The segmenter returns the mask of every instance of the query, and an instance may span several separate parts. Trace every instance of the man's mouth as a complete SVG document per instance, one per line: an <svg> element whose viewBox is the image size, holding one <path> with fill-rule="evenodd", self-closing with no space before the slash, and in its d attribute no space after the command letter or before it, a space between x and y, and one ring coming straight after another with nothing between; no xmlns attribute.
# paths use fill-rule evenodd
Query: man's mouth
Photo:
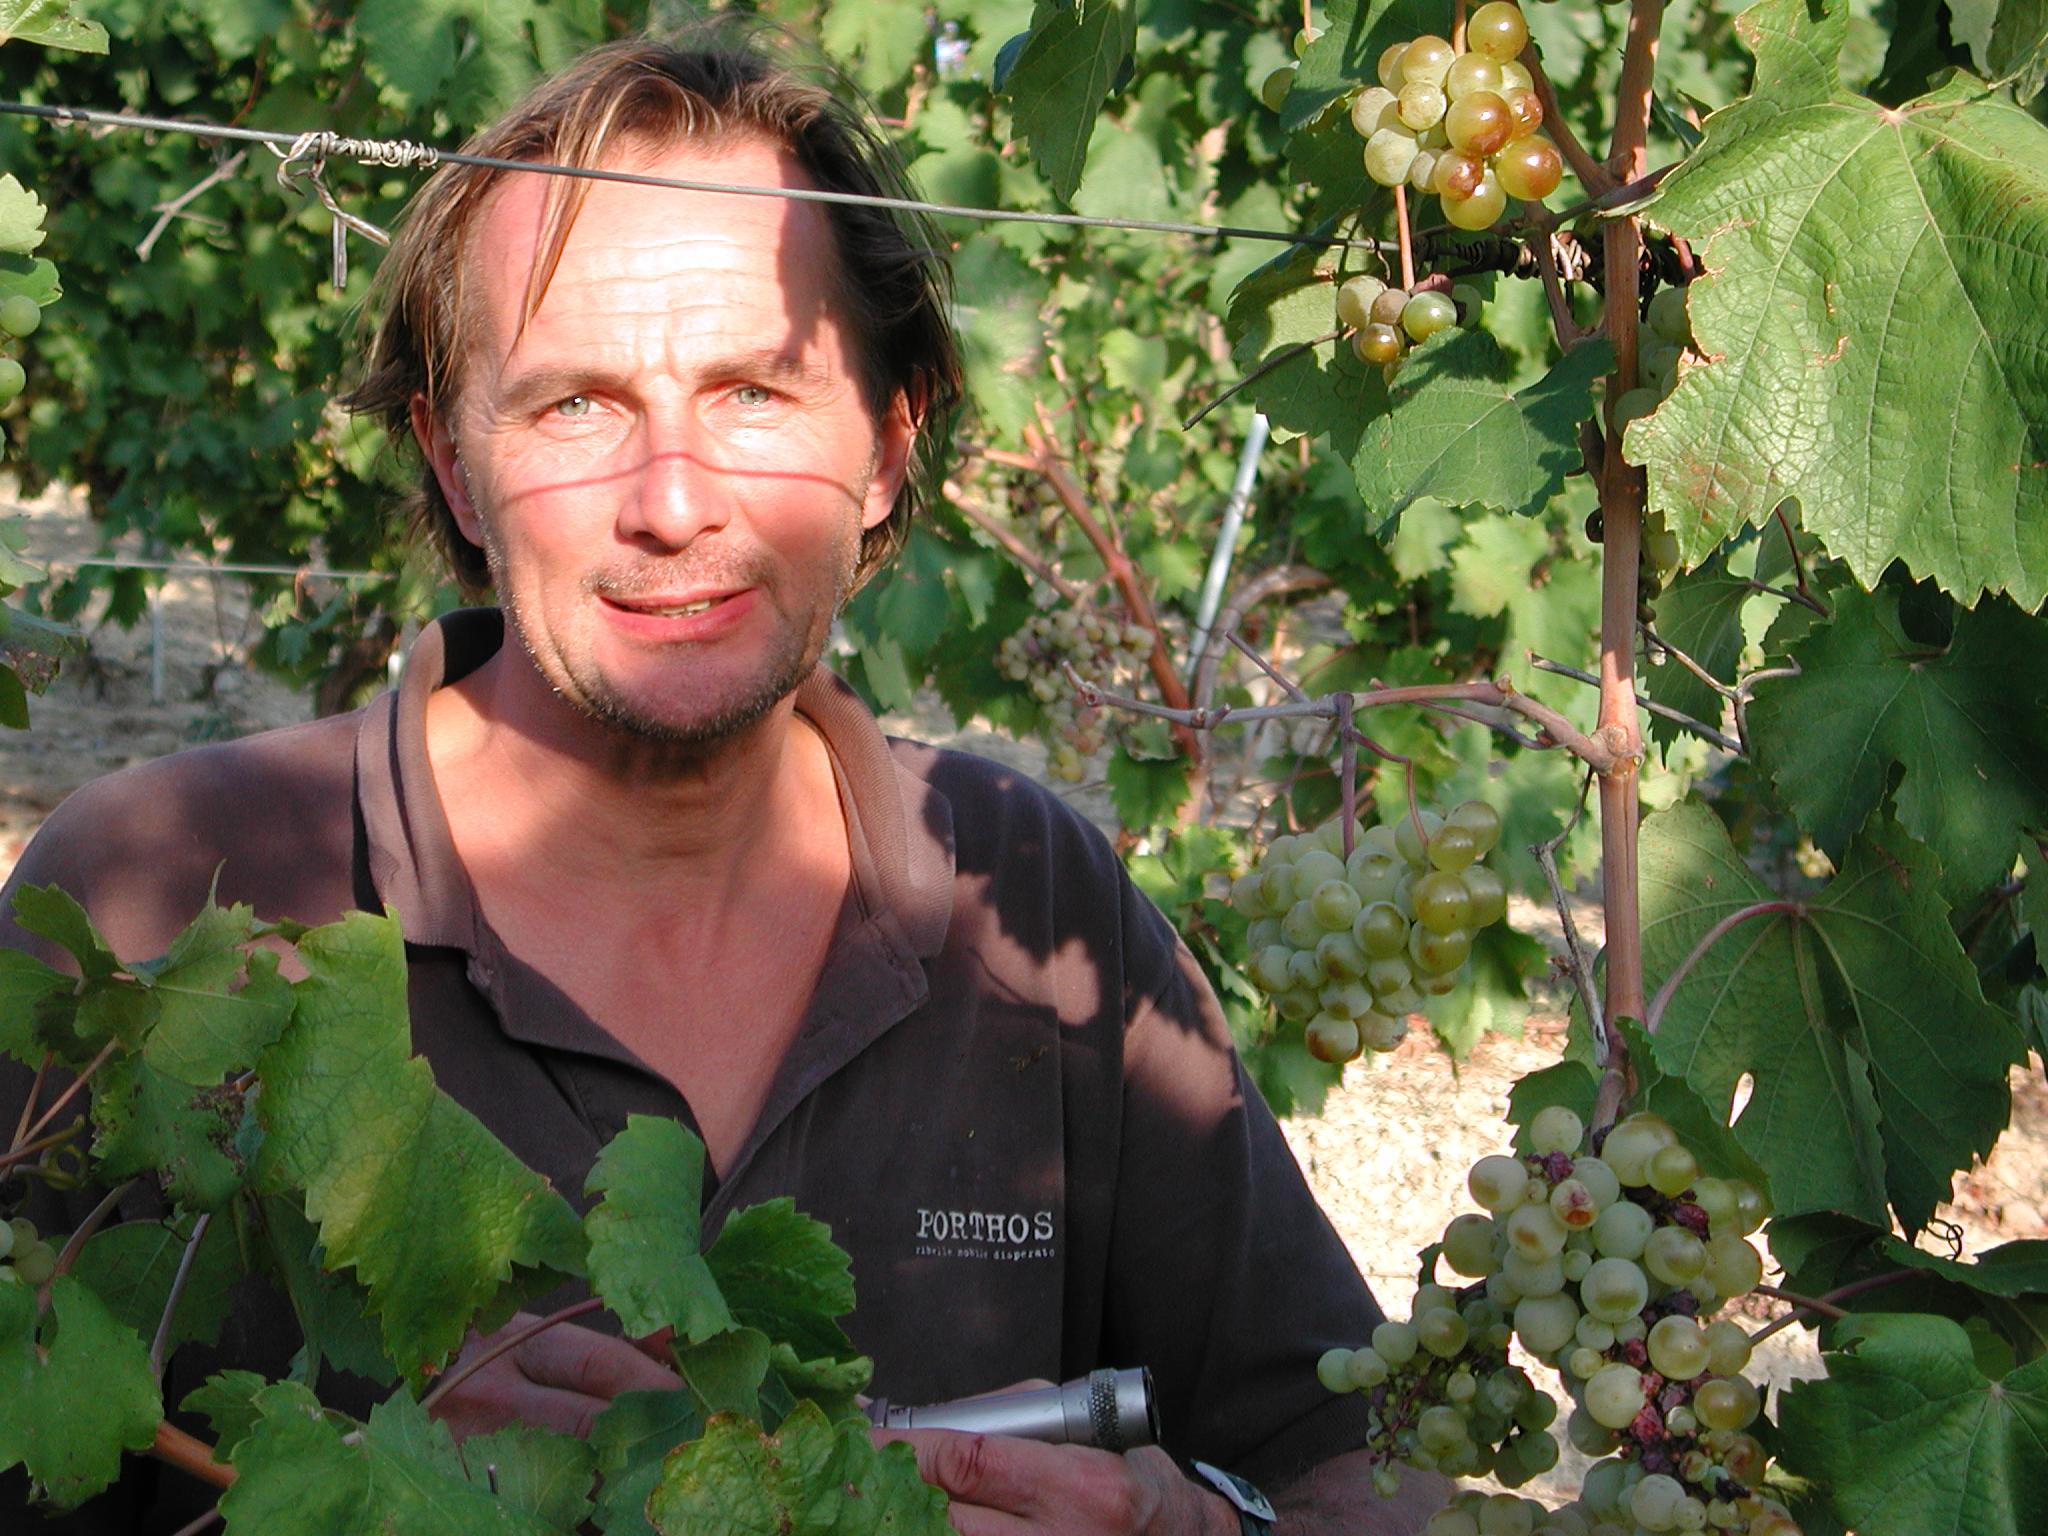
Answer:
<svg viewBox="0 0 2048 1536"><path fill-rule="evenodd" d="M608 596L605 600L616 606L632 612L658 617L679 618L703 613L739 594L732 592L721 592L697 597L670 597L659 595L642 598Z"/></svg>

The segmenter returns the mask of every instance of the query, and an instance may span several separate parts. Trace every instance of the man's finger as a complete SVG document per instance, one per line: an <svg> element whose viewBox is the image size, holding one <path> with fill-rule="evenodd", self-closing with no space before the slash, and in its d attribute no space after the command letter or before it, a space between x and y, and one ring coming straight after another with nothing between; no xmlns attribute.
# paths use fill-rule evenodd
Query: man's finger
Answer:
<svg viewBox="0 0 2048 1536"><path fill-rule="evenodd" d="M674 1390L681 1386L680 1378L627 1341L566 1324L535 1336L517 1349L513 1357L521 1372L533 1383L607 1400L626 1392Z"/></svg>
<svg viewBox="0 0 2048 1536"><path fill-rule="evenodd" d="M596 1418L609 1406L608 1400L550 1386L537 1385L508 1372L479 1391L476 1379L438 1406L436 1416L447 1421L459 1441L473 1435L491 1433L508 1425L529 1424L581 1439L587 1437Z"/></svg>
<svg viewBox="0 0 2048 1536"><path fill-rule="evenodd" d="M1036 1509L1047 1479L1056 1475L1060 1456L1074 1454L1076 1448L1051 1446L1016 1438L946 1430L889 1430L875 1432L876 1444L900 1440L913 1446L921 1476L959 1501L991 1510L1027 1514Z"/></svg>

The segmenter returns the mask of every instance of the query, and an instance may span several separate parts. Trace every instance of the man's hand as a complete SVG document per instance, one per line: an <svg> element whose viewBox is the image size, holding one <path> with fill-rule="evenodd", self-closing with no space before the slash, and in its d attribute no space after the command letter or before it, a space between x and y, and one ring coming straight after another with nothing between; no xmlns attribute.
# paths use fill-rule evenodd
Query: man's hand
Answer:
<svg viewBox="0 0 2048 1536"><path fill-rule="evenodd" d="M1032 1532L1060 1533L1064 1536L1238 1536L1240 1523L1234 1510L1218 1495L1187 1480L1164 1451L1148 1446L1123 1455L1087 1447L1046 1444L1017 1438L942 1430L877 1431L876 1443L904 1440L914 1448L921 1476L951 1495L950 1521L960 1536L1026 1536Z"/></svg>
<svg viewBox="0 0 2048 1536"><path fill-rule="evenodd" d="M681 1379L636 1343L565 1323L535 1335L482 1367L433 1406L434 1416L448 1423L458 1440L516 1423L527 1423L582 1438L613 1398L625 1392L680 1389ZM472 1340L451 1369L540 1320L532 1313L519 1313L494 1335Z"/></svg>

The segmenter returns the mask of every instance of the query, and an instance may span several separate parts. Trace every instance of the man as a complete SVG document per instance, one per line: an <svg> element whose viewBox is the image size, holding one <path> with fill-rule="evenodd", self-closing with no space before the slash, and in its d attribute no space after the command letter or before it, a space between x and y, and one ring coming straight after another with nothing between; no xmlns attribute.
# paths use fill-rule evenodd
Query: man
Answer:
<svg viewBox="0 0 2048 1536"><path fill-rule="evenodd" d="M788 1193L851 1251L862 1304L848 1325L892 1400L925 1401L1108 1365L1151 1364L1173 1448L1270 1482L1297 1529L1397 1530L1356 1455L1362 1404L1322 1393L1311 1368L1323 1347L1360 1342L1378 1315L1239 1068L1198 970L1095 834L1051 797L986 763L885 740L855 698L817 665L838 607L902 535L921 445L958 383L938 264L891 214L790 200L455 169L427 188L383 271L387 308L357 405L418 444L424 515L472 586L489 579L503 608L454 615L421 639L399 692L354 715L188 754L87 787L60 809L15 876L76 890L123 954L159 953L222 865L221 898L318 923L356 906L394 906L407 933L415 1039L441 1084L564 1191L579 1191L595 1151L634 1113L673 1114L708 1147L706 1220ZM892 187L875 144L835 101L748 53L628 43L588 56L479 138L478 152L727 184L880 192ZM909 1436L964 1532L1236 1532L1251 1522L1168 1459L931 1432ZM632 1344L563 1326L479 1372L443 1409L463 1433L520 1418L581 1432L614 1393L675 1382ZM276 1327L238 1317L225 1353L280 1366Z"/></svg>

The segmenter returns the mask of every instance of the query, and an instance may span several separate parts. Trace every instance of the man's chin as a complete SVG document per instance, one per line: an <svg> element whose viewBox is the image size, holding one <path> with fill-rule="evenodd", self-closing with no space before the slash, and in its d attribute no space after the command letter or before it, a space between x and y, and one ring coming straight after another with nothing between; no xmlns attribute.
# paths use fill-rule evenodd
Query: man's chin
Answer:
<svg viewBox="0 0 2048 1536"><path fill-rule="evenodd" d="M806 666L792 676L772 679L755 686L720 695L677 698L640 697L611 687L579 690L574 700L594 722L627 741L704 757L749 735L800 683L811 669Z"/></svg>

